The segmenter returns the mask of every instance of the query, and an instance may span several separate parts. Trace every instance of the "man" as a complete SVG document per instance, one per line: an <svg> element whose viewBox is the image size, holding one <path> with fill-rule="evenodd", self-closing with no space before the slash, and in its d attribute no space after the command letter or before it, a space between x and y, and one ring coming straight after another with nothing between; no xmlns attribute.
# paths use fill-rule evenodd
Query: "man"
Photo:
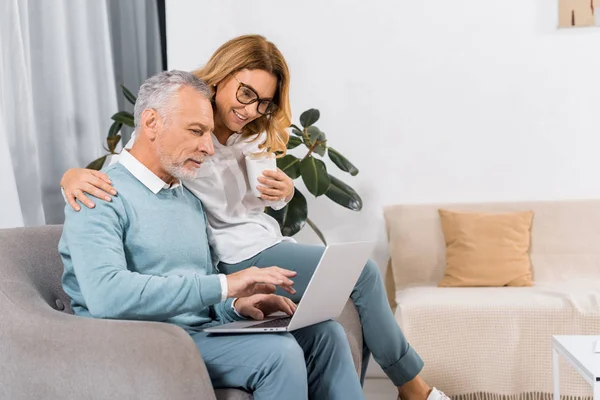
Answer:
<svg viewBox="0 0 600 400"><path fill-rule="evenodd" d="M65 206L65 222L59 248L64 264L63 287L72 300L72 308L76 315L99 318L151 320L177 324L190 334L201 352L214 387L240 387L253 392L255 399L346 399L363 398L361 389L344 332L339 324L329 321L286 334L211 336L200 330L207 326L251 317L258 318L280 310L292 315L296 307L289 299L272 294L277 284L292 294L294 272L274 267L263 269L251 268L227 276L215 274L206 233L206 222L201 203L179 181L192 178L206 155L213 155L211 89L203 82L188 72L172 71L162 73L147 80L140 89L134 112L137 138L131 150L122 152L118 162L105 170L119 194L109 202L98 202L94 210L83 207L77 213L69 206Z"/></svg>

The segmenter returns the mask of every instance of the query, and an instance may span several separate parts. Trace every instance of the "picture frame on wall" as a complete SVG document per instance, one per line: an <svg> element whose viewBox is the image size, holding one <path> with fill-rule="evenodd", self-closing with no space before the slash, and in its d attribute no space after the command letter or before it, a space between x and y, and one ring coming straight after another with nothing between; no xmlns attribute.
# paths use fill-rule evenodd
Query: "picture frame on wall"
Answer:
<svg viewBox="0 0 600 400"><path fill-rule="evenodd" d="M600 26L600 0L559 0L559 28L570 27L579 27Z"/></svg>

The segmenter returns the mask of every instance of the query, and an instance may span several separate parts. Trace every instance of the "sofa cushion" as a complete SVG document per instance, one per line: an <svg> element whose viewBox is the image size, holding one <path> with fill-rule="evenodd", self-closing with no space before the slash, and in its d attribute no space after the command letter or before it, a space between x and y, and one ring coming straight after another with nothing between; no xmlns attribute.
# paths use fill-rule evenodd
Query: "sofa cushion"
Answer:
<svg viewBox="0 0 600 400"><path fill-rule="evenodd" d="M502 213L456 212L440 208L439 213L446 246L446 268L443 277L437 285L444 287L492 286L531 286L531 263L529 257L531 230L533 212Z"/></svg>
<svg viewBox="0 0 600 400"><path fill-rule="evenodd" d="M463 287L457 288L429 286L414 287L401 290L396 293L396 300L400 307L414 309L434 307L441 311L448 309L456 310L463 308L488 311L521 309L544 309L567 310L572 313L600 315L600 287L595 283L575 282L562 282L538 284L531 287Z"/></svg>
<svg viewBox="0 0 600 400"><path fill-rule="evenodd" d="M435 284L443 277L445 266L445 244L439 221L438 209L442 208L468 212L516 212L531 209L535 215L532 226L532 234L530 255L533 268L533 279L536 283L578 279L584 281L599 280L600 274L600 200L574 200L568 201L484 203L392 205L384 207L384 212L390 251L392 277L396 290L411 286Z"/></svg>

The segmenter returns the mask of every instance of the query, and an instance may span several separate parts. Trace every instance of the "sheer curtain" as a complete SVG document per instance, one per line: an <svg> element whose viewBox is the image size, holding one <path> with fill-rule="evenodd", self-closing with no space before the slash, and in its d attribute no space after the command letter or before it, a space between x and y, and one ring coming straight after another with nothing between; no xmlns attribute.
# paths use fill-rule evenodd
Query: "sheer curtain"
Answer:
<svg viewBox="0 0 600 400"><path fill-rule="evenodd" d="M160 71L160 43L155 1L141 0L122 2L116 0L104 1L36 0L1 0L0 8L0 227L42 225L62 222L64 218L64 205L59 186L60 177L68 168L84 166L104 153L103 144L111 122L110 117L118 109L121 96L117 83L123 83L135 92L146 77Z"/></svg>

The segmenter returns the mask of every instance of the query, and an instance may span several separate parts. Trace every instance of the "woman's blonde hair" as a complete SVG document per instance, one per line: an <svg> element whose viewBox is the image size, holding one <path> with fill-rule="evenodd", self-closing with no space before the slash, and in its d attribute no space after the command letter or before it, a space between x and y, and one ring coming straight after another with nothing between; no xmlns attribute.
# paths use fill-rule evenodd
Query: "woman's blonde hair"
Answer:
<svg viewBox="0 0 600 400"><path fill-rule="evenodd" d="M257 70L263 70L277 77L277 87L273 100L278 108L269 116L262 116L244 126L241 134L248 137L266 132L266 141L259 146L260 150L269 149L273 152L281 152L285 155L289 138L287 129L291 123L291 108L289 102L289 69L283 56L274 44L266 40L262 35L243 35L235 38L220 46L204 66L194 71L193 74L203 80L211 87L219 83L242 69Z"/></svg>

